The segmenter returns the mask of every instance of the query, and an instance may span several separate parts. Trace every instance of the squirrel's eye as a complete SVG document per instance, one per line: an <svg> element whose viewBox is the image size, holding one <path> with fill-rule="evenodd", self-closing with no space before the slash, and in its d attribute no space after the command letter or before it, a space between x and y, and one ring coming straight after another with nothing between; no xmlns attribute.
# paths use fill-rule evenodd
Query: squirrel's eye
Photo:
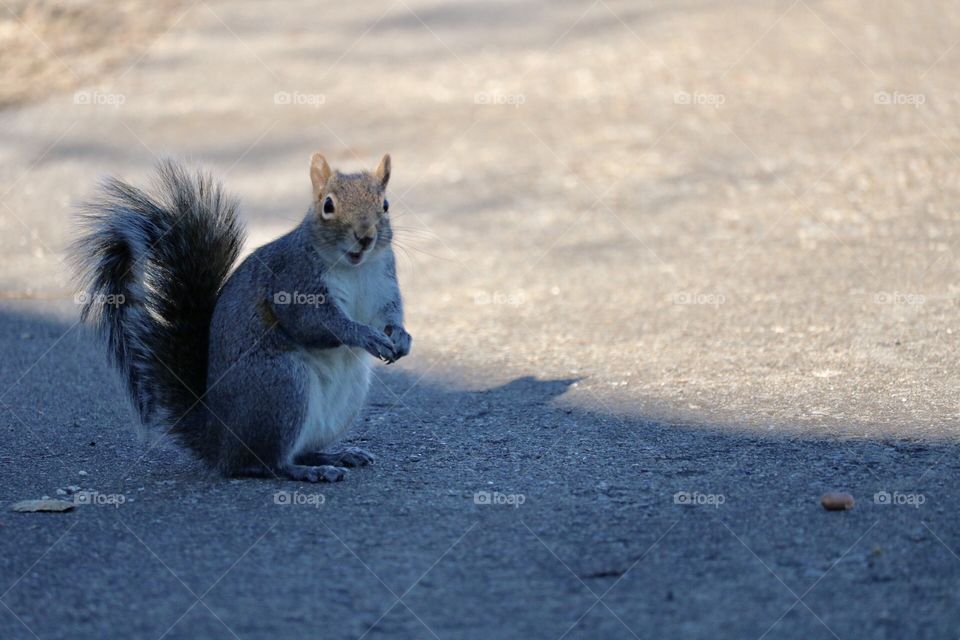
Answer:
<svg viewBox="0 0 960 640"><path fill-rule="evenodd" d="M389 201L385 199L383 205L383 210L385 213L389 211Z"/></svg>
<svg viewBox="0 0 960 640"><path fill-rule="evenodd" d="M323 207L323 213L328 214L333 214L335 211L335 206L333 200L329 196L324 200Z"/></svg>

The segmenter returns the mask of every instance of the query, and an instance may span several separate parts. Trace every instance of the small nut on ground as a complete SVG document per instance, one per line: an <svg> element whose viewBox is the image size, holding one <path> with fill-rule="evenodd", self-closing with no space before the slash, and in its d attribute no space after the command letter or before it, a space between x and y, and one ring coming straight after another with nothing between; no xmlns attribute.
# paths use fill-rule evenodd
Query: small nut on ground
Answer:
<svg viewBox="0 0 960 640"><path fill-rule="evenodd" d="M821 496L820 502L824 509L831 511L839 511L852 509L854 505L854 499L851 494L843 492L829 492Z"/></svg>

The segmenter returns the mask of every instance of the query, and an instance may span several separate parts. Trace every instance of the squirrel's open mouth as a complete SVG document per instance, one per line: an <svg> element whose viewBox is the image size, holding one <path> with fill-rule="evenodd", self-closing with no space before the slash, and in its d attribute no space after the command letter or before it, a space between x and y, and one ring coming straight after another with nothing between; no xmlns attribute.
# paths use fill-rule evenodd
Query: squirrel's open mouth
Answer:
<svg viewBox="0 0 960 640"><path fill-rule="evenodd" d="M347 252L346 256L349 262L354 265L359 265L362 261L364 257L364 253L361 251L357 252Z"/></svg>

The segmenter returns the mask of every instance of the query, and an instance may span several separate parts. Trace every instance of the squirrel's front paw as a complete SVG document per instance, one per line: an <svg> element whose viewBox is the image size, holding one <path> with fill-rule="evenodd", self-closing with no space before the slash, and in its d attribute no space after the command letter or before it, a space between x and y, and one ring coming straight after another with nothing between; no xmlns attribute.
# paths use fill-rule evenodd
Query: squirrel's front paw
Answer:
<svg viewBox="0 0 960 640"><path fill-rule="evenodd" d="M387 325L385 332L392 342L394 348L395 356L394 361L409 354L412 344L412 337L402 326L396 325Z"/></svg>
<svg viewBox="0 0 960 640"><path fill-rule="evenodd" d="M369 353L374 356L389 363L396 360L395 349L394 345L390 337L379 331L369 328L363 337L361 346Z"/></svg>

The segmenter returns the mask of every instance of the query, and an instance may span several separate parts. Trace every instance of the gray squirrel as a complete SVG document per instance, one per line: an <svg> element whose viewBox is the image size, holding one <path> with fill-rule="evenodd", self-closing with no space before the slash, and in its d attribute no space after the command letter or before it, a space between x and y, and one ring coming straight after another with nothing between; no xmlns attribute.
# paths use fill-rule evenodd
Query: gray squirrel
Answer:
<svg viewBox="0 0 960 640"><path fill-rule="evenodd" d="M80 236L71 250L86 292L81 318L92 319L106 342L112 362L120 370L143 426L166 433L224 476L278 477L310 482L342 480L347 467L371 464L374 456L356 447L326 452L347 430L363 407L371 376L371 355L390 364L410 352L412 338L404 327L386 189L392 168L387 154L374 172L344 173L332 170L319 152L311 157L312 201L302 222L286 235L255 250L231 273L244 240L236 204L208 174L191 172L170 160L159 163L151 193L110 177L95 199L82 207Z"/></svg>

